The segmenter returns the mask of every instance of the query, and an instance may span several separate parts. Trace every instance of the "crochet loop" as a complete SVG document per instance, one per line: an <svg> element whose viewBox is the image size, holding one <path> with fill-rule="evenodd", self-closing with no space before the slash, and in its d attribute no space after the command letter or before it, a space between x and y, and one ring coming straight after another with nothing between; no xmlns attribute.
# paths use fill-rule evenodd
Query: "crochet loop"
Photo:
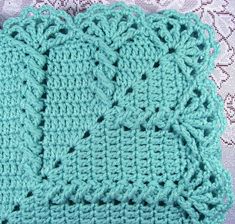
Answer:
<svg viewBox="0 0 235 224"><path fill-rule="evenodd" d="M221 155L219 138L225 127L222 101L216 94L216 87L208 77L213 68L219 48L211 28L201 22L199 18L191 14L181 14L173 10L168 10L157 13L147 14L137 7L117 3L109 6L98 4L91 7L85 12L72 17L64 12L55 10L48 6L37 9L30 7L23 10L20 16L7 20L0 34L0 71L1 157L0 222L5 223L108 223L208 223L219 224L224 220L226 212L232 204L231 178L220 163Z"/></svg>

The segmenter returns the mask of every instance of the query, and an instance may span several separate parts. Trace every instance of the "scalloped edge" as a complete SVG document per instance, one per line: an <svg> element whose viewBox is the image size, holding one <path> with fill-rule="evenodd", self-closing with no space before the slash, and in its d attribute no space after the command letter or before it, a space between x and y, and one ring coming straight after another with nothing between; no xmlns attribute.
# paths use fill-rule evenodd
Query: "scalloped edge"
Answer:
<svg viewBox="0 0 235 224"><path fill-rule="evenodd" d="M82 17L81 14L85 17L85 16L89 16L90 13L93 13L97 11L95 10L105 10L109 9L111 11L115 9L117 7L123 7L129 11L131 11L131 8L135 8L140 15L145 17L152 16L156 17L155 16L160 14L167 15L173 13L181 18L185 18L184 19L188 18L188 17L184 16L188 14L183 14L179 13L174 10L167 10L152 14L145 14L143 10L136 6L134 7L125 5L124 3L114 3L111 7L106 5L100 4L95 5L91 7L86 11L80 14L79 14L73 18L68 14L65 12L61 10L56 10L53 8L49 6L42 7L38 10L32 7L29 7L23 10L19 17L15 18L8 19L8 20L4 22L3 28L3 32L1 33L4 33L4 29L8 28L16 22L16 23L22 19L27 18L34 18L28 16L28 13L32 12L37 12L36 18L37 17L39 12L52 11L52 15L57 17L58 18L59 18L61 14L62 18L66 17L71 25L72 26L74 26L74 21L78 20ZM205 30L209 30L209 38L211 42L210 42L213 46L215 43L215 41L213 41L214 37L214 32L212 32L212 30L209 26L202 23L201 22L197 16L192 16L191 12L189 18L191 18L191 17L196 20L195 21L199 22L200 27L205 28Z"/></svg>

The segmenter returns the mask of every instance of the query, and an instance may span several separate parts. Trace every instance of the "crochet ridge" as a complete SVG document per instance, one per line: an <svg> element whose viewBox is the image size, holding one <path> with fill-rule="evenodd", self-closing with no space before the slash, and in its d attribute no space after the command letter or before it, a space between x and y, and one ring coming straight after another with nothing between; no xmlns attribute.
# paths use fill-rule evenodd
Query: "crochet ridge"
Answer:
<svg viewBox="0 0 235 224"><path fill-rule="evenodd" d="M96 4L73 18L65 12L46 6L36 9L31 7L25 8L19 17L6 20L0 33L0 114L1 142L0 172L0 223L75 223L121 223L141 223L172 224L199 223L218 224L223 222L228 209L232 206L233 198L230 175L221 164L220 137L226 127L222 101L216 93L216 86L208 77L213 70L219 47L215 41L212 29L191 13L182 14L172 10L162 11L158 13L146 14L137 6L128 6L123 3L117 3L110 5Z"/></svg>

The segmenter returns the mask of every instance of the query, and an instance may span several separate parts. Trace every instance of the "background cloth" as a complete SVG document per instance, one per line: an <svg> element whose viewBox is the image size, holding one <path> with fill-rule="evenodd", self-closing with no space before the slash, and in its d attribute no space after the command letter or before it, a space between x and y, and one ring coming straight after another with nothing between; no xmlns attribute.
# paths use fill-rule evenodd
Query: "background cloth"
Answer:
<svg viewBox="0 0 235 224"><path fill-rule="evenodd" d="M121 0L129 5L137 4L147 12L155 12L167 9L175 9L183 13L190 12L196 13L202 20L204 22L212 26L215 31L217 40L220 44L221 47L219 56L216 62L216 68L209 78L213 79L217 86L218 94L224 99L224 112L227 118L227 127L221 139L223 160L224 166L229 170L232 175L233 179L234 193L235 191L235 1L233 0L125 0ZM10 17L17 16L21 10L23 8L30 5L37 7L41 7L43 5L50 5L58 9L62 9L73 15L83 11L91 5L97 3L109 4L118 1L114 0L0 0L0 28L3 22L3 21ZM235 205L230 211L227 217L225 224L235 224Z"/></svg>

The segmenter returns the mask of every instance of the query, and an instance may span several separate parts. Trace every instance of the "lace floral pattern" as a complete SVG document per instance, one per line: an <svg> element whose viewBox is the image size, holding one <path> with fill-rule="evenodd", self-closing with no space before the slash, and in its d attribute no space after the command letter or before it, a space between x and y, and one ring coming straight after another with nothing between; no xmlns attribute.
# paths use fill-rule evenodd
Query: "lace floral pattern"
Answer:
<svg viewBox="0 0 235 224"><path fill-rule="evenodd" d="M184 12L193 12L200 16L203 22L207 23L212 26L213 26L216 33L216 37L220 44L221 50L216 63L216 68L211 77L217 85L218 93L224 100L224 109L227 119L227 127L222 137L224 159L225 165L230 169L235 179L235 169L233 162L235 158L233 151L228 149L235 149L235 5L233 1L225 0L147 0L124 0L128 4L135 4L141 6L145 11L154 12L166 9L175 9ZM118 1L116 0L2 0L0 3L0 26L3 21L9 17L17 15L22 8L28 5L32 5L36 7L40 7L45 4L50 5L58 9L63 9L73 16L79 12L83 11L91 5L97 3L109 4ZM235 207L234 210L229 217L227 223L235 223Z"/></svg>

